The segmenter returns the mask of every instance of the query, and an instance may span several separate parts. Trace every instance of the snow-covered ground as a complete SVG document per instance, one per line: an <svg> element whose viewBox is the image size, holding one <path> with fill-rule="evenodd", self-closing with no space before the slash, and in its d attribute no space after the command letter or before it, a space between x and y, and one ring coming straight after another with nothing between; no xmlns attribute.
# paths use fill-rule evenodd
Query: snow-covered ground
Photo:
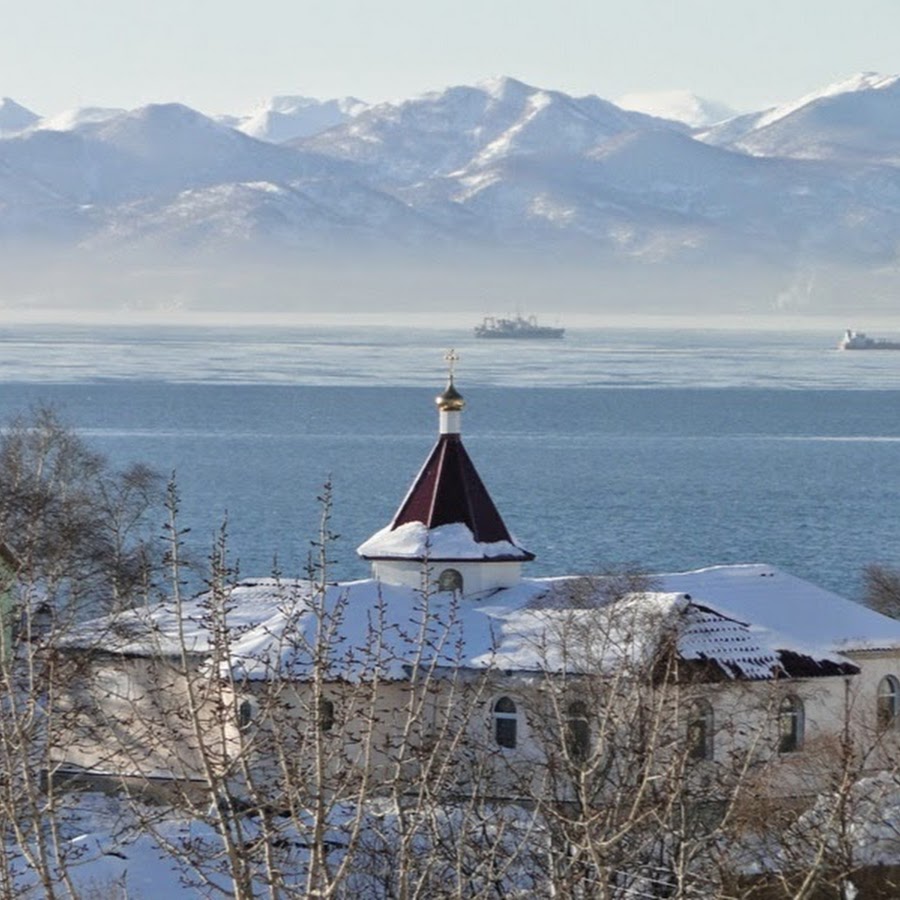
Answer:
<svg viewBox="0 0 900 900"><path fill-rule="evenodd" d="M64 796L58 818L67 868L74 887L86 897L138 900L192 900L197 897L229 895L230 885L221 856L222 844L213 828L173 811L89 790ZM779 872L825 865L830 854L848 853L855 868L900 865L900 786L896 777L887 773L861 781L843 796L824 794L808 812L802 815L780 844L772 835L749 836L745 845L731 849L733 865L745 873ZM364 811L360 859L375 860L396 837L396 810L388 803L372 800ZM539 853L547 835L532 813L506 809L501 818L508 837L500 838L501 819L496 819L494 833L481 831L487 841L505 840L521 851L527 845ZM304 840L287 827L280 835L281 871L288 872L287 886L301 892L308 860ZM336 862L344 847L355 810L348 807L335 810L329 841ZM16 897L24 900L44 896L34 874L20 858L15 881ZM449 807L441 811L439 832L458 840L462 836L460 811ZM360 898L369 896L366 879L378 870L361 865L348 880ZM251 816L241 822L249 853L259 832ZM509 872L507 887L534 885L533 874ZM177 859L181 855L195 859L198 869ZM817 855L821 844L825 846L825 864ZM842 817L836 814L839 799L844 802ZM265 887L261 865L258 889ZM477 852L477 838L473 838L473 852ZM482 830L487 820L479 819Z"/></svg>

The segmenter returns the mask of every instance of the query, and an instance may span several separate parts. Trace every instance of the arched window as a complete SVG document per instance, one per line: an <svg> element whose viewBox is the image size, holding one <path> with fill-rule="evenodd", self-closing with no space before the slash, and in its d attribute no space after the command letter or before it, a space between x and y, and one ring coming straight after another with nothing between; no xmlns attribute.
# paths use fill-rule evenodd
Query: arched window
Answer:
<svg viewBox="0 0 900 900"><path fill-rule="evenodd" d="M449 568L441 571L438 577L437 588L439 592L451 592L462 593L463 589L463 578L461 573L455 569Z"/></svg>
<svg viewBox="0 0 900 900"><path fill-rule="evenodd" d="M713 709L710 703L704 700L698 700L692 705L687 724L687 750L689 758L695 760L710 760L714 758L714 728Z"/></svg>
<svg viewBox="0 0 900 900"><path fill-rule="evenodd" d="M335 720L335 710L333 701L323 697L319 699L318 714L318 725L320 730L324 732L332 730Z"/></svg>
<svg viewBox="0 0 900 900"><path fill-rule="evenodd" d="M802 701L796 696L791 695L785 697L782 701L779 708L779 744L778 748L780 753L789 753L798 751L802 747L804 735L804 711Z"/></svg>
<svg viewBox="0 0 900 900"><path fill-rule="evenodd" d="M250 700L245 699L238 705L238 726L241 731L247 730L252 722L253 714L253 705Z"/></svg>
<svg viewBox="0 0 900 900"><path fill-rule="evenodd" d="M567 707L566 730L566 748L569 759L577 763L583 763L590 756L590 730L587 705L581 701L574 701Z"/></svg>
<svg viewBox="0 0 900 900"><path fill-rule="evenodd" d="M897 724L897 719L900 712L900 682L894 675L887 675L879 682L877 697L877 724L880 729L885 729L893 727Z"/></svg>
<svg viewBox="0 0 900 900"><path fill-rule="evenodd" d="M494 705L493 710L495 740L500 747L509 748L515 748L517 744L518 718L517 707L511 698L505 696L498 699Z"/></svg>

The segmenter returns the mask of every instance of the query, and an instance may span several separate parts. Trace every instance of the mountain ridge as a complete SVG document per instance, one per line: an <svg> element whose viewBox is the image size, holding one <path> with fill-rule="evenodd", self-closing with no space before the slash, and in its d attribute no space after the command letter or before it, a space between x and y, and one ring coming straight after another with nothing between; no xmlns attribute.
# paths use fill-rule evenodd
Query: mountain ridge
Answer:
<svg viewBox="0 0 900 900"><path fill-rule="evenodd" d="M292 95L272 98L250 114L214 118L177 103L152 104L129 111L89 108L43 119L7 99L0 108L0 232L18 246L33 239L75 253L152 253L174 261L188 254L296 259L325 252L334 258L374 252L396 254L477 250L486 257L525 252L529 257L656 267L678 264L723 269L751 258L790 277L800 270L836 264L886 272L900 271L900 77L861 73L787 104L702 127L626 109L595 95L578 97L504 77L434 91L396 102L369 105L352 97L323 102Z"/></svg>

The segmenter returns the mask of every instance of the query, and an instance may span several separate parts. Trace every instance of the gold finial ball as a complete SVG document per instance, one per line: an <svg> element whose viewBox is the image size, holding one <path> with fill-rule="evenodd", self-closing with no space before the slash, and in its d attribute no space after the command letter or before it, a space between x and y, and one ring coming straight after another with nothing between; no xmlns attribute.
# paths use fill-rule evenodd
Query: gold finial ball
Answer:
<svg viewBox="0 0 900 900"><path fill-rule="evenodd" d="M455 387L451 378L444 392L443 392L435 398L435 401L441 411L462 411L465 406L465 400Z"/></svg>
<svg viewBox="0 0 900 900"><path fill-rule="evenodd" d="M457 390L454 385L454 367L459 358L454 349L450 349L443 359L448 363L449 370L448 383L444 392L434 399L441 411L447 412L452 411L462 411L465 405L465 402L462 396Z"/></svg>

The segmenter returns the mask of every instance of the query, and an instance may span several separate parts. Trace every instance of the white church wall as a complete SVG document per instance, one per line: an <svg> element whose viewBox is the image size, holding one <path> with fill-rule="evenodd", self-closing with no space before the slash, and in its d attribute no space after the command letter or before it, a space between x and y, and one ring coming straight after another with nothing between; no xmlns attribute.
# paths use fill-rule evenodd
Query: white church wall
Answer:
<svg viewBox="0 0 900 900"><path fill-rule="evenodd" d="M229 685L217 685L212 693L226 711L224 721L207 712L209 747L222 762L242 756L257 783L274 786L284 781L284 749L297 772L315 772L318 753L332 784L368 775L374 786L393 784L397 774L413 783L432 752L460 754L454 777L470 789L509 799L537 796L565 741L565 703L578 698L586 703L592 749L603 752L604 742L612 742L612 717L627 722L641 703L656 725L655 762L663 768L688 747L691 710L699 699L712 708L711 758L695 763L713 782L722 784L747 761L759 780L758 791L774 799L810 796L827 789L840 759L842 739L850 728L859 749L882 748L869 758L872 767L888 763L897 752L898 729L878 730L876 716L877 682L897 663L894 654L869 655L865 676L695 683L654 687L617 684L619 710L603 709L604 679L562 681L543 673L469 673L463 680L430 676L412 703L408 682L324 683L317 691L331 705L327 723L315 709L316 688L310 683L248 682L234 696ZM135 657L95 661L90 682L70 694L71 709L78 710L57 742L56 762L101 773L186 780L199 778L202 772L195 733L187 715L187 683L182 673L164 661ZM780 752L780 705L786 696L800 699L803 711L802 742L790 752ZM496 705L501 698L509 698L516 707L515 747L498 742ZM249 701L247 720L239 721L244 700ZM200 665L189 677L200 679Z"/></svg>
<svg viewBox="0 0 900 900"><path fill-rule="evenodd" d="M200 701L198 711L203 721L210 722L212 713L202 703L202 686L209 681L201 672L199 659L187 678L177 665L165 659L139 656L111 657L94 660L85 676L67 685L60 701L67 713L59 720L61 727L55 738L51 756L57 764L100 774L136 775L151 778L193 780L202 776L202 769L196 736L188 711L188 677Z"/></svg>
<svg viewBox="0 0 900 900"><path fill-rule="evenodd" d="M417 560L373 560L373 578L387 584L403 585L421 591L426 584L433 591L441 588L444 573L455 571L459 573L462 583L462 596L471 596L502 588L511 587L518 583L521 577L521 561L485 562L450 561L444 562L436 560L427 564Z"/></svg>

